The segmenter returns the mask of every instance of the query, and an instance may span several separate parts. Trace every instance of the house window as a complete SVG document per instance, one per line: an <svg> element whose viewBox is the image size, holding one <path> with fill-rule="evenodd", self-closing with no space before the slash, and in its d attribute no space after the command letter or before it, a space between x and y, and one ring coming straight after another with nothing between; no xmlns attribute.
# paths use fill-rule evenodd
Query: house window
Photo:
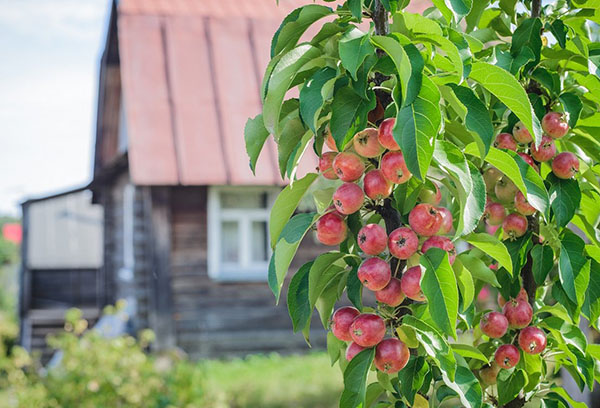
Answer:
<svg viewBox="0 0 600 408"><path fill-rule="evenodd" d="M267 281L269 259L271 254L269 242L268 223L270 210L279 190L275 188L235 187L209 187L208 199L208 272L210 277L217 280L246 281Z"/></svg>

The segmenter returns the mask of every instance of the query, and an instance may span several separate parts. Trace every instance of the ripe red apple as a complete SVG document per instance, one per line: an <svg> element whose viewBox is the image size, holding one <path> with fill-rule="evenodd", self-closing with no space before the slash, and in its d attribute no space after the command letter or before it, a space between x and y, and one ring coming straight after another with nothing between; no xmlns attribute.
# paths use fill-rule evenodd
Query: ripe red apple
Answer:
<svg viewBox="0 0 600 408"><path fill-rule="evenodd" d="M487 224L486 223L485 229L486 227L486 232L491 235L495 235L500 226L499 225L495 226Z"/></svg>
<svg viewBox="0 0 600 408"><path fill-rule="evenodd" d="M500 203L512 203L514 200L514 196L518 190L515 184L510 180L507 177L503 176L497 182L494 189L496 197Z"/></svg>
<svg viewBox="0 0 600 408"><path fill-rule="evenodd" d="M569 130L569 126L567 122L564 117L564 115L558 112L548 112L543 118L541 122L542 128L548 135L555 139L561 138L567 134Z"/></svg>
<svg viewBox="0 0 600 408"><path fill-rule="evenodd" d="M536 211L536 209L528 203L528 202L521 191L518 191L515 196L515 202L514 200L515 209L521 214L525 216L533 215Z"/></svg>
<svg viewBox="0 0 600 408"><path fill-rule="evenodd" d="M377 255L386 250L388 238L384 228L377 224L367 224L359 230L357 242L362 251L366 254L371 255Z"/></svg>
<svg viewBox="0 0 600 408"><path fill-rule="evenodd" d="M360 178L364 172L365 168L363 161L359 156L351 152L342 152L337 155L334 160L332 165L335 172L342 181L351 182Z"/></svg>
<svg viewBox="0 0 600 408"><path fill-rule="evenodd" d="M332 180L338 178L334 171L332 167L333 161L338 153L332 152L325 152L319 159L318 166L319 164L319 170L325 178Z"/></svg>
<svg viewBox="0 0 600 408"><path fill-rule="evenodd" d="M440 213L433 205L421 203L415 206L409 213L409 224L416 233L422 236L431 236L436 234L439 230L443 221Z"/></svg>
<svg viewBox="0 0 600 408"><path fill-rule="evenodd" d="M494 147L501 149L506 149L514 151L518 150L517 149L517 143L513 137L510 133L502 133L498 134L494 142Z"/></svg>
<svg viewBox="0 0 600 408"><path fill-rule="evenodd" d="M501 345L496 351L494 359L497 364L501 367L505 369L509 369L515 366L519 362L520 358L520 354L518 349L514 345L510 344Z"/></svg>
<svg viewBox="0 0 600 408"><path fill-rule="evenodd" d="M530 354L539 354L545 349L547 342L546 336L544 332L540 329L536 327L532 326L528 326L520 331L518 339L519 345L524 352Z"/></svg>
<svg viewBox="0 0 600 408"><path fill-rule="evenodd" d="M508 327L508 321L506 317L501 313L493 311L488 313L481 318L480 325L482 332L491 338L500 338L506 334Z"/></svg>
<svg viewBox="0 0 600 408"><path fill-rule="evenodd" d="M532 319L533 315L533 310L530 304L526 300L520 299L511 299L504 305L503 309L503 313L507 319L509 324L509 327L515 329L520 329L525 327L529 325Z"/></svg>
<svg viewBox="0 0 600 408"><path fill-rule="evenodd" d="M497 384L497 376L501 368L493 361L490 365L483 368L479 371L479 375L484 385L489 386Z"/></svg>
<svg viewBox="0 0 600 408"><path fill-rule="evenodd" d="M525 126L521 120L514 125L512 134L515 139L520 143L528 143L532 141L532 137L530 133Z"/></svg>
<svg viewBox="0 0 600 408"><path fill-rule="evenodd" d="M371 257L363 262L358 269L357 274L359 279L365 287L373 291L377 291L383 289L389 282L391 278L391 269L388 263L380 258L376 257Z"/></svg>
<svg viewBox="0 0 600 408"><path fill-rule="evenodd" d="M401 288L403 293L409 298L418 301L425 301L426 299L421 289L421 266L417 265L406 270L403 274L401 278Z"/></svg>
<svg viewBox="0 0 600 408"><path fill-rule="evenodd" d="M355 183L346 182L339 186L333 195L333 202L338 212L346 215L351 214L357 211L362 207L364 200L364 194L362 189Z"/></svg>
<svg viewBox="0 0 600 408"><path fill-rule="evenodd" d="M329 148L330 149L335 152L338 152L338 149L334 140L331 132L329 128L327 128L325 136L325 143Z"/></svg>
<svg viewBox="0 0 600 408"><path fill-rule="evenodd" d="M387 286L380 290L375 292L375 296L377 301L384 303L390 306L397 306L401 304L404 300L405 296L401 289L401 283L399 279L395 278L391 278L391 279Z"/></svg>
<svg viewBox="0 0 600 408"><path fill-rule="evenodd" d="M352 323L350 329L350 334L354 342L363 347L372 347L379 343L384 338L386 330L385 323L383 319L377 315L368 313L364 313L356 317Z"/></svg>
<svg viewBox="0 0 600 408"><path fill-rule="evenodd" d="M448 252L448 257L450 264L454 263L456 256L456 251L454 246L452 242L449 238L442 236L438 236L436 235L429 238L423 243L421 249L422 253L426 253L431 247L436 247Z"/></svg>
<svg viewBox="0 0 600 408"><path fill-rule="evenodd" d="M385 154L381 160L380 167L385 177L391 182L397 184L402 184L406 182L411 178L412 174L408 171L402 152L398 151L393 151Z"/></svg>
<svg viewBox="0 0 600 408"><path fill-rule="evenodd" d="M316 224L317 234L317 238L322 244L331 246L338 245L346 239L347 233L347 225L343 218L335 212L329 212L320 217Z"/></svg>
<svg viewBox="0 0 600 408"><path fill-rule="evenodd" d="M369 158L373 158L379 156L383 152L384 148L380 144L378 138L378 130L374 128L367 128L354 135L353 142L354 150L361 156Z"/></svg>
<svg viewBox="0 0 600 408"><path fill-rule="evenodd" d="M539 172L539 169L532 158L532 157L525 153L521 152L520 152L518 153L517 153L524 161L532 167L538 172Z"/></svg>
<svg viewBox="0 0 600 408"><path fill-rule="evenodd" d="M419 192L418 198L420 202L430 204L436 206L440 204L442 198L441 193L437 185L433 183L435 191L425 188L421 189L420 194Z"/></svg>
<svg viewBox="0 0 600 408"><path fill-rule="evenodd" d="M449 234L453 228L453 217L451 211L444 207L439 207L437 208L442 218L442 223L440 228L438 232L436 233L442 235Z"/></svg>
<svg viewBox="0 0 600 408"><path fill-rule="evenodd" d="M505 239L507 238L513 240L522 236L526 233L528 227L528 223L527 218L520 214L516 213L510 213L504 220L502 224L503 231Z"/></svg>
<svg viewBox="0 0 600 408"><path fill-rule="evenodd" d="M505 208L502 204L489 201L485 208L484 214L484 218L488 225L501 225L504 220L506 216L506 212Z"/></svg>
<svg viewBox="0 0 600 408"><path fill-rule="evenodd" d="M354 342L352 342L347 346L345 357L347 361L351 361L359 352L365 349L365 347L363 347Z"/></svg>
<svg viewBox="0 0 600 408"><path fill-rule="evenodd" d="M553 158L556 154L556 146L554 140L547 135L543 135L541 143L538 149L535 147L535 143L532 142L530 146L531 155L536 161L541 162L545 162Z"/></svg>
<svg viewBox="0 0 600 408"><path fill-rule="evenodd" d="M348 306L339 309L334 312L331 318L330 323L330 327L334 336L340 340L345 341L351 341L352 339L350 335L350 326L354 320L360 313L356 308Z"/></svg>
<svg viewBox="0 0 600 408"><path fill-rule="evenodd" d="M484 182L486 186L486 191L489 193L494 192L495 186L502 176L502 174L499 170L494 167L490 167L484 171L483 176Z"/></svg>
<svg viewBox="0 0 600 408"><path fill-rule="evenodd" d="M403 342L396 338L383 339L377 346L374 360L376 368L385 373L393 374L405 367L410 357L410 353L408 347Z"/></svg>
<svg viewBox="0 0 600 408"><path fill-rule="evenodd" d="M395 118L390 118L383 120L379 127L379 135L378 133L379 142L382 146L392 151L400 150L400 148L394 139L392 131L395 124Z"/></svg>
<svg viewBox="0 0 600 408"><path fill-rule="evenodd" d="M559 178L564 179L569 179L573 177L579 170L579 160L573 153L569 152L562 152L555 157L552 162L552 170L555 175Z"/></svg>
<svg viewBox="0 0 600 408"><path fill-rule="evenodd" d="M417 251L419 242L418 243L418 238L414 231L406 227L400 227L390 233L388 241L388 245L391 255L400 259L408 259Z"/></svg>
<svg viewBox="0 0 600 408"><path fill-rule="evenodd" d="M528 301L528 295L524 288L521 288L516 298L518 300L522 300L526 302ZM497 299L498 305L502 308L506 304L506 300L504 298L501 294L502 293L498 293Z"/></svg>
<svg viewBox="0 0 600 408"><path fill-rule="evenodd" d="M378 169L374 169L367 172L364 178L363 183L364 190L366 195L373 200L380 200L388 197L391 195L393 188L393 184L387 180L384 176L382 171Z"/></svg>

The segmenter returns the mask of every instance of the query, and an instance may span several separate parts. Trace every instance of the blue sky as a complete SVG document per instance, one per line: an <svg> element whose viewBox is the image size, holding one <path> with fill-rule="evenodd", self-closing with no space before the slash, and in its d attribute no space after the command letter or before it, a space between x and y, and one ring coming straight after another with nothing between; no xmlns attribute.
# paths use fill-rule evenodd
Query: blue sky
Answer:
<svg viewBox="0 0 600 408"><path fill-rule="evenodd" d="M0 62L0 214L19 214L19 201L27 197L33 197L63 190L87 183L91 176L91 160L95 118L98 66L106 28L106 20L109 9L109 0L0 0L0 48L2 55Z"/></svg>

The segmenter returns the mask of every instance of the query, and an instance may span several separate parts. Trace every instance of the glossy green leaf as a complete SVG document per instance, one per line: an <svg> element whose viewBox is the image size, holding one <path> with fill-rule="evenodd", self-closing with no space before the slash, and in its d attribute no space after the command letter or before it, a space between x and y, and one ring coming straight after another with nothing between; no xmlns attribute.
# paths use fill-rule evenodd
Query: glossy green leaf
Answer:
<svg viewBox="0 0 600 408"><path fill-rule="evenodd" d="M348 298L356 308L361 312L363 308L362 295L362 291L363 287L362 283L358 278L357 274L358 266L355 266L350 272L348 276L347 285L347 294Z"/></svg>
<svg viewBox="0 0 600 408"><path fill-rule="evenodd" d="M464 358L468 358L475 359L481 361L485 363L489 363L489 359L477 348L471 345L466 344L462 344L454 343L456 344L451 344L451 348L455 353L460 355Z"/></svg>
<svg viewBox="0 0 600 408"><path fill-rule="evenodd" d="M469 77L479 83L498 98L502 102L522 121L533 136L536 143L540 143L542 136L541 124L535 115L532 107L526 92L522 85L515 78L515 77L505 70L496 66L483 62L474 62Z"/></svg>
<svg viewBox="0 0 600 408"><path fill-rule="evenodd" d="M478 408L482 407L483 401L483 392L479 382L462 356L456 355L457 367L455 378L451 380L447 375L447 373L442 371L442 378L446 386L456 393L464 407L469 408Z"/></svg>
<svg viewBox="0 0 600 408"><path fill-rule="evenodd" d="M520 369L512 371L508 370L500 370L497 381L498 381L498 402L500 406L503 406L514 399L525 386L527 383L527 377L525 371Z"/></svg>
<svg viewBox="0 0 600 408"><path fill-rule="evenodd" d="M494 130L489 112L486 106L476 95L470 88L463 86L453 86L452 90L460 102L466 109L466 113L463 118L466 128L477 135L476 142L480 152L480 157L485 158L494 139Z"/></svg>
<svg viewBox="0 0 600 408"><path fill-rule="evenodd" d="M572 92L565 92L559 95L559 99L564 108L565 111L568 115L568 120L569 126L572 130L576 126L583 108L583 105L579 96Z"/></svg>
<svg viewBox="0 0 600 408"><path fill-rule="evenodd" d="M402 107L413 102L407 98L409 87L409 83L412 73L412 67L408 56L403 46L396 40L394 38L381 36L373 36L371 40L374 45L384 51L390 56L396 67L398 73L398 77L401 85L402 103ZM416 99L418 92L412 96Z"/></svg>
<svg viewBox="0 0 600 408"><path fill-rule="evenodd" d="M494 259L511 274L513 273L513 266L511 257L504 243L500 241L495 237L486 233L471 233L463 238L469 243Z"/></svg>
<svg viewBox="0 0 600 408"><path fill-rule="evenodd" d="M283 101L286 94L298 72L304 69L309 65L314 65L318 63L315 59L321 55L322 51L318 48L310 44L303 44L281 55L281 56L276 62L271 71L266 73L263 83L263 119L265 127L270 133L278 136L280 133L279 119Z"/></svg>
<svg viewBox="0 0 600 408"><path fill-rule="evenodd" d="M344 389L340 401L339 408L356 408L364 404L366 396L366 384L368 373L374 358L375 352L375 348L369 348L362 351L352 359L344 371Z"/></svg>
<svg viewBox="0 0 600 408"><path fill-rule="evenodd" d="M342 66L351 74L352 78L357 79L356 75L359 68L367 56L371 55L376 51L370 40L370 35L355 27L351 26L342 36L339 42L339 53Z"/></svg>
<svg viewBox="0 0 600 408"><path fill-rule="evenodd" d="M566 46L566 44L568 29L565 25L561 19L555 19L550 25L550 30L557 41L560 47L564 49Z"/></svg>
<svg viewBox="0 0 600 408"><path fill-rule="evenodd" d="M448 261L448 256L447 252L441 249L433 247L421 256L421 264L425 269L421 282L421 287L424 294L427 299L432 318L436 325L443 333L456 338L456 322L458 314L458 289L455 275Z"/></svg>
<svg viewBox="0 0 600 408"><path fill-rule="evenodd" d="M584 299L585 291L587 288L587 282L585 282L585 288L577 283L581 281L580 274L585 274L584 266L586 262L584 254L585 242L574 233L569 230L565 230L561 242L561 249L559 259L559 275L562 286L570 300L577 304L582 304ZM589 268L587 271L588 277L587 281L589 281ZM585 281L585 276L582 277Z"/></svg>
<svg viewBox="0 0 600 408"><path fill-rule="evenodd" d="M254 175L255 173L257 160L263 147L265 142L269 135L269 133L264 126L263 117L261 113L255 117L247 120L244 130L244 135L246 150L249 160L249 165Z"/></svg>
<svg viewBox="0 0 600 408"><path fill-rule="evenodd" d="M546 180L550 183L549 193L551 206L554 213L555 220L558 227L564 227L570 222L579 207L581 200L581 192L579 188L579 183L573 179L560 179L550 172Z"/></svg>
<svg viewBox="0 0 600 408"><path fill-rule="evenodd" d="M465 252L458 255L458 260L460 260L465 268L469 270L469 271L473 277L489 284L495 287L500 287L500 284L497 279L495 272L491 269L482 261L478 258L470 254Z"/></svg>
<svg viewBox="0 0 600 408"><path fill-rule="evenodd" d="M317 132L317 121L325 101L330 98L333 90L334 82L336 78L336 70L326 67L316 72L300 91L299 100L299 104L300 114L303 120L315 135Z"/></svg>
<svg viewBox="0 0 600 408"><path fill-rule="evenodd" d="M318 176L316 173L310 173L301 179L295 181L284 188L277 198L271 210L270 217L269 226L271 241L271 246L274 247L278 240L284 227L296 209L300 201L310 186Z"/></svg>
<svg viewBox="0 0 600 408"><path fill-rule="evenodd" d="M309 272L308 285L309 301L311 308L315 306L317 300L330 281L337 275L343 271L343 268L334 263L345 256L345 254L341 252L328 252L318 256L311 267Z"/></svg>
<svg viewBox="0 0 600 408"><path fill-rule="evenodd" d="M554 264L554 255L553 251L551 247L546 245L540 245L538 244L533 247L531 251L532 263L532 272L537 285L539 286L543 286L545 282L546 278L551 270Z"/></svg>
<svg viewBox="0 0 600 408"><path fill-rule="evenodd" d="M293 331L296 332L303 329L310 321L312 313L312 309L310 306L308 295L308 281L309 271L313 263L312 261L303 265L296 273L291 280L288 290L287 301L288 311L292 321L293 327Z"/></svg>
<svg viewBox="0 0 600 408"><path fill-rule="evenodd" d="M400 393L406 399L410 406L412 406L414 402L416 393L420 390L423 385L426 375L430 368L424 357L411 355L407 365L398 373Z"/></svg>
<svg viewBox="0 0 600 408"><path fill-rule="evenodd" d="M283 20L280 26L273 36L271 44L271 58L283 52L290 50L295 46L302 35L308 28L312 24L322 18L333 13L331 8L315 4L308 4L293 11Z"/></svg>
<svg viewBox="0 0 600 408"><path fill-rule="evenodd" d="M419 180L424 180L433 155L433 143L439 130L441 122L441 115L439 103L440 99L439 91L430 79L424 76L421 88L418 96L413 103L400 109L396 117L396 122L393 132L394 138L402 149L408 170Z"/></svg>
<svg viewBox="0 0 600 408"><path fill-rule="evenodd" d="M375 107L376 101L372 91L369 92L369 100L365 100L359 95L349 86L344 86L337 90L334 95L334 99L331 106L332 114L330 124L332 136L336 142L338 149L343 149L348 141L359 131L364 129L367 124L367 113Z"/></svg>
<svg viewBox="0 0 600 408"><path fill-rule="evenodd" d="M461 56L457 47L454 43L444 36L435 34L426 34L414 37L416 41L420 41L429 42L433 44L443 52L450 63L449 67L451 71L456 72L455 79L451 82L457 83L461 82L463 75L463 64Z"/></svg>
<svg viewBox="0 0 600 408"><path fill-rule="evenodd" d="M588 287L586 293L586 301L585 301L587 312L587 316L589 321L597 326L597 322L600 317L600 263L593 259L590 262L590 277Z"/></svg>
<svg viewBox="0 0 600 408"><path fill-rule="evenodd" d="M513 34L511 48L511 54L515 57L520 54L527 48L534 57L534 61L539 61L542 47L542 39L541 35L542 23L539 18L527 18L522 21Z"/></svg>
<svg viewBox="0 0 600 408"><path fill-rule="evenodd" d="M428 324L417 318L411 315L405 315L402 321L402 324L413 329L418 341L422 345L426 352L448 377L452 381L454 381L456 370L456 360L447 341L438 331Z"/></svg>
<svg viewBox="0 0 600 408"><path fill-rule="evenodd" d="M457 263L455 262L452 267L455 273L456 279L459 289L462 301L461 300L460 311L463 312L470 307L474 299L475 293L475 288L473 278L471 274L468 269L464 268L461 263Z"/></svg>
<svg viewBox="0 0 600 408"><path fill-rule="evenodd" d="M332 366L341 358L344 358L346 343L336 338L332 331L327 331L327 351L330 358L330 362Z"/></svg>

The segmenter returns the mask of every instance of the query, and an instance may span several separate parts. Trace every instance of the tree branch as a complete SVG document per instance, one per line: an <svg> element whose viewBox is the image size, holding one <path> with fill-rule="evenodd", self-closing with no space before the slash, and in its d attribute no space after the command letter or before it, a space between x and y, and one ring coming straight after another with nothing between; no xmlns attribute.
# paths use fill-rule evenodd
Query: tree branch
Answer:
<svg viewBox="0 0 600 408"><path fill-rule="evenodd" d="M388 13L384 7L380 0L374 0L374 9L372 19L374 23L375 29L375 34L380 35L386 36L389 32L389 28Z"/></svg>
<svg viewBox="0 0 600 408"><path fill-rule="evenodd" d="M541 0L532 0L531 13L531 17L534 18L540 17L541 13Z"/></svg>

